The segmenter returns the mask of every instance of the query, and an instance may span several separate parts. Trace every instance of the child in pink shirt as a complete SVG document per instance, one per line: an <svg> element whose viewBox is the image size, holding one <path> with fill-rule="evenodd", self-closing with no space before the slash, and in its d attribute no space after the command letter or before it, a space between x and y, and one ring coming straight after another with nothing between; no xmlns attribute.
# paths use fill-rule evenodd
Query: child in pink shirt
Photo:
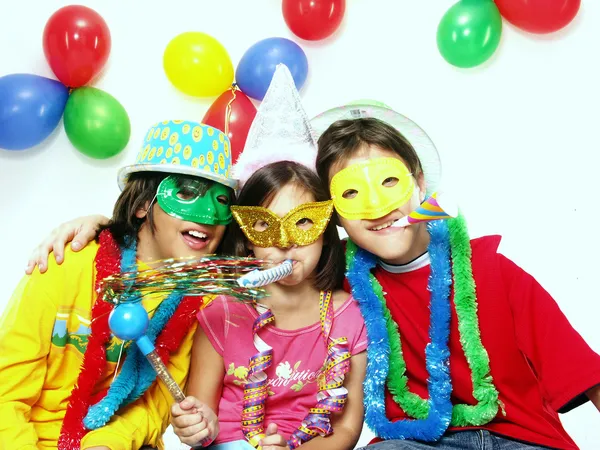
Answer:
<svg viewBox="0 0 600 450"><path fill-rule="evenodd" d="M276 326L268 326L259 334L273 349L273 363L266 372L268 376L269 398L267 403L265 423L277 423L280 434L290 436L304 418L308 410L315 405L319 381L323 375L322 366L326 356L326 350L319 322L293 330L281 329ZM247 381L249 355L256 353L252 338L252 325L258 316L257 311L250 305L228 300L220 296L198 314L200 325L213 348L222 357L225 374L219 406L219 422L220 432L216 442L245 439L240 424L243 396L243 384ZM347 336L352 355L365 351L367 343L363 327L357 328L362 322L362 318L351 296L342 292L339 301L341 305L335 310L331 336Z"/></svg>
<svg viewBox="0 0 600 450"><path fill-rule="evenodd" d="M225 241L225 253L240 256L252 256L278 264L288 260L293 262L291 275L265 287L268 295L260 304L242 304L234 299L218 298L198 314L200 326L195 334L186 400L172 407L172 426L183 443L194 445L215 441L212 449L224 450L261 448L265 450L304 449L350 450L359 439L363 423L362 384L366 367L365 351L367 344L364 323L357 305L349 294L341 290L344 276L343 249L334 222L329 222L334 208L327 189L320 181L314 166L317 148L309 122L300 104L299 97L289 70L281 65L277 69L248 135L247 143L234 168L234 176L240 182L238 205L231 208L234 218Z"/></svg>
<svg viewBox="0 0 600 450"><path fill-rule="evenodd" d="M191 445L215 439L216 449L249 449L258 444L264 449L294 449L302 442L307 449L352 449L359 438L363 420L362 385L366 363L364 353L367 343L363 321L358 308L350 295L340 289L343 281L342 247L334 223L329 223L333 205L314 172L298 163L286 161L270 164L259 170L246 182L239 195L239 205L231 208L238 225L230 228L229 243L233 247L229 253L244 256L252 252L257 258L280 262L293 259L293 274L266 287L268 296L256 307L220 296L198 314L200 326L195 336L188 386L188 399L172 408L174 430L182 442ZM351 371L341 379L348 392L337 396L347 399L344 409L322 418L307 415L317 405L319 388L325 381L327 345L344 337L348 342L332 348L344 348L350 358ZM270 365L264 370L267 397L257 424L242 425L247 413L248 383L252 382L249 361L263 349L261 342L273 350ZM254 332L253 326L261 314L271 316L271 322ZM330 309L329 319L321 320L327 310L327 301ZM330 425L334 432L329 437L325 431Z"/></svg>

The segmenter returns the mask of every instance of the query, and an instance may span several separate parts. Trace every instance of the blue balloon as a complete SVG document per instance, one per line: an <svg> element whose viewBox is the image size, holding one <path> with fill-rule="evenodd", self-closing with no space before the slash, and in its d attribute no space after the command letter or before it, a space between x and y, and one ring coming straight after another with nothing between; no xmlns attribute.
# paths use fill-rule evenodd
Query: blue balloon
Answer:
<svg viewBox="0 0 600 450"><path fill-rule="evenodd" d="M241 90L248 96L258 100L262 100L270 84L277 65L282 64L286 65L290 71L295 82L297 89L300 90L306 80L308 72L308 60L302 48L294 42L288 39L275 37L262 40L251 46L243 55L236 70L236 81Z"/></svg>
<svg viewBox="0 0 600 450"><path fill-rule="evenodd" d="M117 306L111 313L109 317L109 326L112 333L121 340L135 340L143 336L146 332L149 322L148 314L143 306L139 301L134 303L123 303Z"/></svg>
<svg viewBox="0 0 600 450"><path fill-rule="evenodd" d="M0 77L0 148L11 150L23 150L35 146L48 137L57 126L62 116L69 94L68 88L58 81L31 74L13 74Z"/></svg>

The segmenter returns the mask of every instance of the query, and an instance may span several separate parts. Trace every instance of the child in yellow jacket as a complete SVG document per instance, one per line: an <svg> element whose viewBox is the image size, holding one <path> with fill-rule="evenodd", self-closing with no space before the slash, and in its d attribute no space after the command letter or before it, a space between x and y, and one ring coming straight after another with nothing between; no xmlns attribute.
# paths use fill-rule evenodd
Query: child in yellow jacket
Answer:
<svg viewBox="0 0 600 450"><path fill-rule="evenodd" d="M230 177L231 153L228 137L214 128L194 122L171 121L161 123L150 129L135 164L121 169L118 179L122 192L116 203L111 221L98 235L96 242L77 253L71 251L62 266L52 262L43 276L37 270L21 281L0 321L0 449L137 449L146 444L163 449L162 436L168 424L172 397L164 385L152 381L155 377L147 363L135 363L135 346L123 349L123 343L109 333L107 318L111 306L96 297L101 278L123 271L141 270L158 260L181 257L196 257L217 252L231 217L230 209L235 181ZM202 300L171 293L145 296L142 303L152 317L148 333L154 333L156 348L176 381L182 386L186 382L196 312ZM115 379L115 373L120 356L122 363Z"/></svg>

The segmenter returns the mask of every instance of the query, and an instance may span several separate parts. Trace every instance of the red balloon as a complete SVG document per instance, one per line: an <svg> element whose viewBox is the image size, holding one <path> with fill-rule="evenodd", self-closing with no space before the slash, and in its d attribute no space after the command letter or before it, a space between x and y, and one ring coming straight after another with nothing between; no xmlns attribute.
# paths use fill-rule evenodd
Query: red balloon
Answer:
<svg viewBox="0 0 600 450"><path fill-rule="evenodd" d="M554 32L564 27L571 22L578 12L581 4L581 0L494 0L503 17L514 25L528 32L539 34L544 34Z"/></svg>
<svg viewBox="0 0 600 450"><path fill-rule="evenodd" d="M257 109L248 97L238 88L232 89L230 88L216 99L205 114L202 122L227 133L231 143L232 163L236 162L245 145L249 129L257 113ZM228 105L231 106L229 116L227 111Z"/></svg>
<svg viewBox="0 0 600 450"><path fill-rule="evenodd" d="M341 23L345 10L345 0L283 0L282 6L283 14L286 23L292 32L297 36L303 39L314 41L323 39L334 33Z"/></svg>
<svg viewBox="0 0 600 450"><path fill-rule="evenodd" d="M95 11L87 7L78 5L72 5L61 8L52 15L45 26L43 37L43 45L45 57L57 78L68 87L74 88L83 86L99 73L104 66L108 58L111 46L111 38L109 29L103 18Z"/></svg>

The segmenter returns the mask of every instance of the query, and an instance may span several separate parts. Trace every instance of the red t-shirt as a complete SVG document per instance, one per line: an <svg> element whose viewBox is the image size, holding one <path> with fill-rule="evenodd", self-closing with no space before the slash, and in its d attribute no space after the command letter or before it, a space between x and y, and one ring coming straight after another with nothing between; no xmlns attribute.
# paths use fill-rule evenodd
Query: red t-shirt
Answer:
<svg viewBox="0 0 600 450"><path fill-rule="evenodd" d="M500 411L494 420L481 428L508 437L532 443L564 449L577 449L576 445L563 428L557 412L566 412L586 402L585 390L600 383L600 356L592 350L572 326L552 298L535 279L507 258L497 253L500 236L489 236L472 240L472 266L477 291L479 324L482 342L490 357L491 374L506 412L506 417ZM407 367L408 385L411 391L428 398L425 348L429 340L430 309L430 294L427 288L430 265L405 273L391 273L378 266L375 274L383 288L392 317L398 324ZM450 369L453 386L452 403L476 404L472 392L471 373L459 340L456 312L452 304L450 343ZM407 418L386 390L386 412L391 421Z"/></svg>

